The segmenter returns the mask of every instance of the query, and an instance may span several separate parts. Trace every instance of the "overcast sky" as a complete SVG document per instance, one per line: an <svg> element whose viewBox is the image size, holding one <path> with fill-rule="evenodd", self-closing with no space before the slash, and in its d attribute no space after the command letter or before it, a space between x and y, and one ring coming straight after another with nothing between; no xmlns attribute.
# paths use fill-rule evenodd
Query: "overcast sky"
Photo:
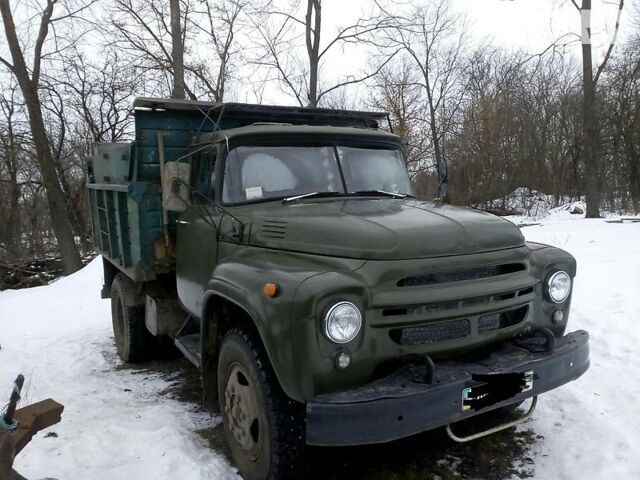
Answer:
<svg viewBox="0 0 640 480"><path fill-rule="evenodd" d="M478 38L486 37L502 45L511 45L529 50L533 52L542 50L557 38L568 32L580 33L580 14L569 0L452 0L458 10L467 14L472 24L472 30ZM595 47L609 44L613 31L618 4L616 0L594 0L592 8L592 21ZM627 0L621 23L624 36L629 26L631 6L639 0Z"/></svg>
<svg viewBox="0 0 640 480"><path fill-rule="evenodd" d="M471 32L478 40L485 39L504 45L534 50L543 49L555 39L568 32L580 33L580 16L570 0L450 0L454 9L468 17ZM358 18L362 13L366 14L373 2L369 0L323 0L323 11L327 34L338 26ZM617 0L593 0L592 19L596 44L602 45L608 42L613 31L618 2ZM623 31L629 28L631 10L639 0L626 0L621 24Z"/></svg>
<svg viewBox="0 0 640 480"><path fill-rule="evenodd" d="M569 53L579 55L580 45L577 35L580 31L580 16L570 0L450 0L453 9L466 17L471 38L471 47L482 44L490 44L537 53L542 51L557 39L569 33L576 34L574 42L566 48ZM322 42L325 46L335 35L339 27L353 24L358 18L372 14L374 4L372 0L323 0L323 23ZM327 57L321 73L327 84L334 84L346 73L357 75L367 71L368 51L361 46L352 46L343 51L337 48ZM613 34L618 0L593 0L592 21L596 62L600 61ZM250 76L233 85L229 100L255 102L256 98L248 83L254 77ZM626 0L619 43L623 43L632 27L632 11L639 11L640 0ZM262 101L268 103L294 104L295 100L289 95L283 94L274 82L264 93ZM19 0L12 2L18 18L25 13ZM352 96L363 97L362 85L351 90ZM3 37L0 41L0 51L7 55L5 42ZM90 52L99 49L99 45L86 45ZM275 0L285 5L295 0ZM300 5L302 18L305 1L301 0ZM394 0L398 5L411 0ZM209 48L208 44L199 47ZM637 24L632 28L640 28Z"/></svg>
<svg viewBox="0 0 640 480"><path fill-rule="evenodd" d="M467 18L469 32L472 40L471 45L490 44L538 54L559 38L565 36L564 43L570 43L565 48L568 53L579 55L580 14L569 0L450 0L453 9ZM339 27L354 23L358 18L371 13L374 3L370 0L323 0L323 43L330 41ZM594 0L592 14L593 42L596 62L600 60L613 35L618 4L617 0ZM346 71L353 73L364 72L366 68L367 55L360 46L342 51L337 48L324 64L323 76L335 79ZM624 41L631 27L631 14L639 0L626 0L621 23L620 42ZM274 88L267 88L263 99L264 103L292 103L293 99ZM254 101L246 93L237 92L239 101ZM357 96L361 91L351 89ZM576 37L565 37L572 32ZM400 4L403 0L394 0Z"/></svg>

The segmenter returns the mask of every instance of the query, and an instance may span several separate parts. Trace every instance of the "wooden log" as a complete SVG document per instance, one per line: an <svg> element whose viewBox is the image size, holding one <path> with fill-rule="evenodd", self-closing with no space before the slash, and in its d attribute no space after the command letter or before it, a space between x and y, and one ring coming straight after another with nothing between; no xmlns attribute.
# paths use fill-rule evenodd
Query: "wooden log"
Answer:
<svg viewBox="0 0 640 480"><path fill-rule="evenodd" d="M60 422L64 406L51 399L47 399L16 410L14 417L18 422L18 426L12 435L16 455L24 448L36 433L42 430Z"/></svg>
<svg viewBox="0 0 640 480"><path fill-rule="evenodd" d="M14 453L13 435L8 432L0 431L0 480L8 480L12 478L12 468Z"/></svg>
<svg viewBox="0 0 640 480"><path fill-rule="evenodd" d="M1 431L0 434L0 480L27 480L14 470L12 468L14 457L13 433Z"/></svg>

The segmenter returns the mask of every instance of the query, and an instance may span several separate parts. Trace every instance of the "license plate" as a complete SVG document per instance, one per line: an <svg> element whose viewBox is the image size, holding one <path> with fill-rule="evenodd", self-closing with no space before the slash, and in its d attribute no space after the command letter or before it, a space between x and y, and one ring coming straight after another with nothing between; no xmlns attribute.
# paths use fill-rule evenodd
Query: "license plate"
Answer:
<svg viewBox="0 0 640 480"><path fill-rule="evenodd" d="M482 377L489 379L486 383L472 387L467 387L462 390L462 411L467 411L472 409L475 405L479 405L476 409L508 399L520 393L524 393L533 389L534 373L532 369L519 375L509 374L503 374L489 375ZM514 382L518 383L514 387Z"/></svg>

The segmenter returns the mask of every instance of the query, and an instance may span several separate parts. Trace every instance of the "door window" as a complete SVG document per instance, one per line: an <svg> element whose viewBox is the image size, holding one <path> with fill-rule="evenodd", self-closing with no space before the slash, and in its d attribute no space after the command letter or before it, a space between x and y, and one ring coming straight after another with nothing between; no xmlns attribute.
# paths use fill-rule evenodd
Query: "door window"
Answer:
<svg viewBox="0 0 640 480"><path fill-rule="evenodd" d="M214 200L216 180L215 179L215 167L217 156L217 149L211 149L195 153L191 158L191 172L193 199L201 202L207 199Z"/></svg>

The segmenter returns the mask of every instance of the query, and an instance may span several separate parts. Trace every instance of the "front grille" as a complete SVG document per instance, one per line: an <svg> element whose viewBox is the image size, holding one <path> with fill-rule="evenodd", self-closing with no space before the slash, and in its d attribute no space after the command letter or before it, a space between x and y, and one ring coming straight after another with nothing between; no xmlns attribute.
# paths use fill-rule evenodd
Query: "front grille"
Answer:
<svg viewBox="0 0 640 480"><path fill-rule="evenodd" d="M427 325L390 330L390 335L392 340L401 345L408 346L416 346L464 338L470 334L470 323L468 319L457 319L454 320L439 322Z"/></svg>
<svg viewBox="0 0 640 480"><path fill-rule="evenodd" d="M471 334L471 320L466 318L434 322L423 325L391 329L389 335L394 342L400 345L413 347L465 338ZM528 304L509 310L482 315L477 319L477 333L481 335L516 325L524 321L528 311Z"/></svg>
<svg viewBox="0 0 640 480"><path fill-rule="evenodd" d="M523 321L526 316L528 309L528 305L526 305L515 309L481 316L478 321L478 333L483 334L515 325Z"/></svg>
<svg viewBox="0 0 640 480"><path fill-rule="evenodd" d="M381 314L385 317L389 316L412 315L424 315L476 306L487 305L519 297L533 293L533 287L526 287L526 288L518 290L464 299L446 301L434 302L427 304L408 307L396 307L384 309Z"/></svg>
<svg viewBox="0 0 640 480"><path fill-rule="evenodd" d="M409 276L402 279L397 282L397 287L403 287L422 286L487 278L524 271L526 267L523 263L509 263L490 266L459 269L451 271L424 273L426 274Z"/></svg>

